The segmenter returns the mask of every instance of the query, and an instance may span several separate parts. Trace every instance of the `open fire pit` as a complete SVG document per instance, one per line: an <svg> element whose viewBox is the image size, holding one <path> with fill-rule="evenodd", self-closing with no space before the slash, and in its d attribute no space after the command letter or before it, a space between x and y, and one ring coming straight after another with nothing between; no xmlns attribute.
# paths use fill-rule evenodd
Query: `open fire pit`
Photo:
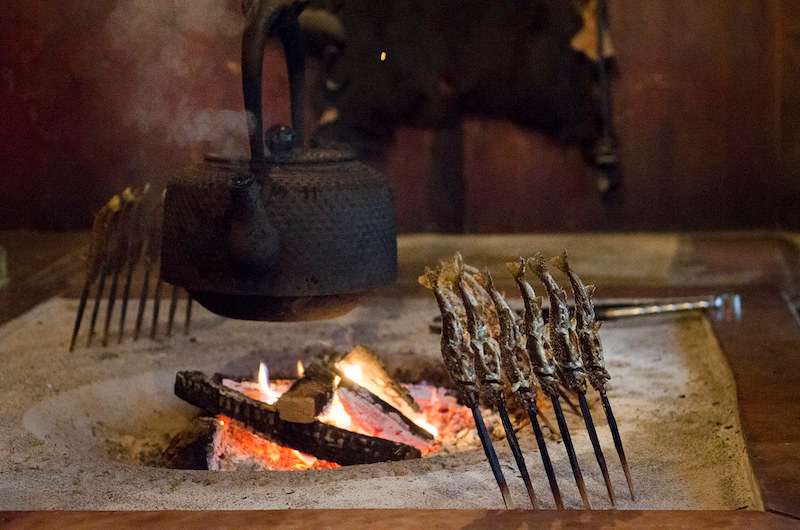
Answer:
<svg viewBox="0 0 800 530"><path fill-rule="evenodd" d="M211 378L200 372L178 372L175 383L176 395L213 415L196 417L189 427L174 437L164 454L164 462L168 467L228 471L244 469L283 470L334 469L343 465L366 464L430 456L443 451L448 453L481 447L474 433L474 422L469 408L459 404L451 389L426 383L400 385L390 376L378 358L360 345L346 355L330 354L316 360L307 368L298 360L296 379L270 379L268 366L262 362L255 381L215 374ZM496 425L496 419L492 416L491 426Z"/></svg>
<svg viewBox="0 0 800 530"><path fill-rule="evenodd" d="M345 317L317 322L264 324L222 319L196 307L191 334L163 342L145 340L66 352L77 300L54 299L1 328L4 346L20 354L7 357L8 384L0 388L0 410L9 426L0 433L0 446L11 472L0 476L0 505L7 509L168 509L323 508L502 508L502 502L472 426L462 414L441 361L438 335L429 329L437 308L431 297L374 297ZM621 494L616 504L619 509L758 509L761 501L753 487L739 424L734 387L726 361L701 315L667 316L607 323L605 330L606 358L614 376L610 390L637 489L636 502ZM288 379L298 379L297 360L302 360L307 375L315 361L329 351L351 353L360 342L376 354L390 377L408 390L438 433L439 450L414 458L324 469L321 461L302 470L272 470L252 454L275 449L263 437L232 422L220 427L218 417L175 396L176 373L200 371L210 382L218 372L233 385L259 389L257 368L262 360L274 375L269 387L276 392L289 388ZM170 469L162 456L171 443L199 417L212 418L224 458L210 458L220 470ZM566 403L564 407L593 508L610 508L582 420ZM567 509L582 506L558 432L542 422ZM529 425L519 422L517 430L542 508L554 508ZM526 493L505 443L494 443L516 507L527 506ZM451 407L448 426L439 422L425 398L434 396ZM613 455L613 443L600 413L596 414L602 448ZM609 460L614 488L622 493L626 486L616 460ZM500 422L484 408L483 415L496 437L503 437ZM247 458L234 457L229 448L238 448L246 447ZM555 426L552 410L542 407L542 417ZM593 410L599 411L595 395L589 395ZM285 447L295 462L304 459Z"/></svg>

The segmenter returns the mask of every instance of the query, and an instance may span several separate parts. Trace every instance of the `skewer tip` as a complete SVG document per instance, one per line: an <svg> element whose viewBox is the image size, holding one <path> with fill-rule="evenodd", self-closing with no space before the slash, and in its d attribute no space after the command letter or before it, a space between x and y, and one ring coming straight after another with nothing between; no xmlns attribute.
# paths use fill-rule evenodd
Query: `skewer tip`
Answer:
<svg viewBox="0 0 800 530"><path fill-rule="evenodd" d="M500 490L503 501L506 509L512 508L512 503L508 486L502 472L498 458L491 441L491 438L487 430L479 409L477 402L471 405L471 410L475 421L476 429L484 450L485 455L489 463L496 482Z"/></svg>
<svg viewBox="0 0 800 530"><path fill-rule="evenodd" d="M562 439L570 464L583 504L586 509L591 509L591 507L586 490L585 484L572 441L563 411L560 404L558 395L556 393L549 395L553 405L553 409Z"/></svg>
<svg viewBox="0 0 800 530"><path fill-rule="evenodd" d="M580 408L595 455L598 465L600 468L607 491L608 496L612 507L616 507L616 501L607 466L604 454L598 438L595 426L584 393L580 392L578 396Z"/></svg>

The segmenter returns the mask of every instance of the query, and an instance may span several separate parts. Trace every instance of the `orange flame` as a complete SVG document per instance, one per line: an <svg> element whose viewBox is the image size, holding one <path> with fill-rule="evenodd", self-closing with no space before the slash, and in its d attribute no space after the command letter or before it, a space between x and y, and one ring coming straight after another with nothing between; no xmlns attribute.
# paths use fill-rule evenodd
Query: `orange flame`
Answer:
<svg viewBox="0 0 800 530"><path fill-rule="evenodd" d="M266 364L262 362L259 363L258 378L258 388L262 398L260 400L268 404L275 404L282 394L272 389L269 377L269 370Z"/></svg>
<svg viewBox="0 0 800 530"><path fill-rule="evenodd" d="M341 371L346 378L366 389L384 401L392 405L415 424L430 433L434 438L438 437L439 433L438 429L425 419L424 414L415 411L404 401L400 398L390 395L385 392L383 380L378 381L374 381L364 375L364 371L359 364L345 360L341 360L336 364L337 368Z"/></svg>
<svg viewBox="0 0 800 530"><path fill-rule="evenodd" d="M439 451L443 444L449 444L455 433L472 428L471 411L457 403L456 399L435 386L423 384L406 386L422 409L419 413L412 409L404 399L386 385L385 376L376 373L369 364L363 366L356 358L337 362L339 374L334 379L335 390L328 406L317 420L330 425L369 436L375 436L392 439L399 434L394 431L384 430L385 424L375 423L369 417L362 417L359 409L344 390L338 389L343 377L363 387L392 405L412 421L434 435L436 441L423 443L417 439L397 439L419 448L424 456ZM273 442L250 431L238 421L224 416L218 416L218 435L215 441L215 462L218 469L236 469L237 462L247 459L258 461L264 469L285 470L329 469L340 466ZM225 384L265 403L274 404L291 385L293 380L271 380L267 364L259 363L258 375L255 382L225 381ZM298 377L303 377L306 369L301 361L296 362Z"/></svg>
<svg viewBox="0 0 800 530"><path fill-rule="evenodd" d="M345 409L342 403L338 392L334 392L333 396L330 403L323 413L317 419L321 422L348 430L352 430L353 426L353 420L349 413Z"/></svg>

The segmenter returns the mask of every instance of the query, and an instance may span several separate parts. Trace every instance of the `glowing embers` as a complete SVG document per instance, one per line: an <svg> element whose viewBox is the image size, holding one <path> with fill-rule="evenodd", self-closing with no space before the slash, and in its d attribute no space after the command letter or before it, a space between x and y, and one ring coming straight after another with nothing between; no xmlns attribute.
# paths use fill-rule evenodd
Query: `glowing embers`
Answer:
<svg viewBox="0 0 800 530"><path fill-rule="evenodd" d="M213 439L213 445L208 458L208 469L218 471L251 470L292 470L331 469L341 467L335 463L326 461L279 444L271 441L250 431L244 424L225 416L218 416L216 432Z"/></svg>
<svg viewBox="0 0 800 530"><path fill-rule="evenodd" d="M324 405L314 417L313 421L369 437L390 441L415 448L422 457L439 452L453 452L480 447L480 441L474 436L474 421L468 408L460 405L448 389L428 384L397 384L374 356L362 348L357 348L348 354L332 360L324 365L330 367L330 376L327 380L319 362L312 363L307 370L300 362L297 367L298 379L270 379L267 367L261 364L255 381L221 378L222 385L281 411L281 400L288 401L295 407L306 398L316 398L325 393L325 383L332 385L332 390ZM225 415L216 415L213 424L213 433L207 451L207 470L305 470L338 468L339 463L298 450L263 433L258 433L242 422Z"/></svg>

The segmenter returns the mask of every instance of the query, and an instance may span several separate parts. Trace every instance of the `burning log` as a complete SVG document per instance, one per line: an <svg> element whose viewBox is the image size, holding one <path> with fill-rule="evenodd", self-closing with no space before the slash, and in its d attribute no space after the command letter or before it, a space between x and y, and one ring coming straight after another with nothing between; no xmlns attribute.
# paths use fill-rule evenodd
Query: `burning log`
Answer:
<svg viewBox="0 0 800 530"><path fill-rule="evenodd" d="M337 389L345 396L345 408L357 408L365 413L358 416L369 418L368 432L382 432L382 437L393 439L420 448L427 446L435 439L432 427L423 420L420 407L406 389L397 383L388 373L378 357L360 345L346 355L335 353L325 355L311 364L300 379L295 382L287 392L283 393L276 403L281 420L303 423L314 422L328 405Z"/></svg>
<svg viewBox="0 0 800 530"><path fill-rule="evenodd" d="M361 418L361 423L371 432L379 432L382 438L390 439L416 447L420 449L429 448L435 437L431 433L401 413L390 404L382 400L364 388L344 380L338 390L342 398L344 408L350 415Z"/></svg>
<svg viewBox="0 0 800 530"><path fill-rule="evenodd" d="M292 384L288 391L282 394L275 405L281 420L299 423L311 423L315 421L332 399L336 388L335 380L336 374L316 363L308 367L303 376Z"/></svg>
<svg viewBox="0 0 800 530"><path fill-rule="evenodd" d="M177 373L175 383L175 395L213 415L224 415L240 421L254 431L279 443L324 460L344 465L352 465L417 458L422 455L419 450L406 444L353 432L317 421L302 423L287 421L281 418L277 406L258 401L222 384L221 375L210 378L201 372L185 371Z"/></svg>
<svg viewBox="0 0 800 530"><path fill-rule="evenodd" d="M406 409L405 405L415 413L420 413L420 407L407 390L392 378L379 358L374 354L362 346L357 346L336 363L337 369L342 370L348 378L353 379L354 374L347 370L348 366L358 366L359 370L355 378L357 383L385 401L398 403L395 408ZM400 411L405 413L404 409Z"/></svg>

